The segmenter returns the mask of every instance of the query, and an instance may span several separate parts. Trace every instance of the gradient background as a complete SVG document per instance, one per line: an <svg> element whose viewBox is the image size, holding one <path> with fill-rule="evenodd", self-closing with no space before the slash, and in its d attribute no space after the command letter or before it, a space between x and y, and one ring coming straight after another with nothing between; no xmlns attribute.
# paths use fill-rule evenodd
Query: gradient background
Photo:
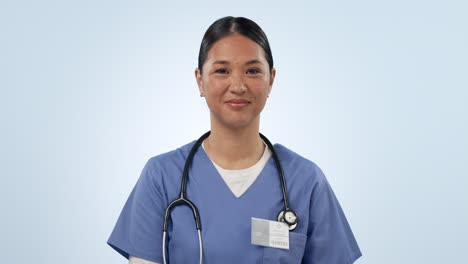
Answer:
<svg viewBox="0 0 468 264"><path fill-rule="evenodd" d="M274 87L262 117L261 130L274 142L281 143L317 163L326 174L347 216L363 254L356 263L365 264L463 263L468 257L468 197L467 192L468 138L468 32L467 1L457 1L288 1L277 4L270 1L197 1L192 3L152 1L7 1L0 3L1 171L1 263L127 263L105 243L145 163L150 157L176 148L197 138L209 128L209 112L204 100L200 98L194 76L201 39L208 26L217 19L227 15L244 16L253 19L264 29L270 41L277 71Z"/></svg>

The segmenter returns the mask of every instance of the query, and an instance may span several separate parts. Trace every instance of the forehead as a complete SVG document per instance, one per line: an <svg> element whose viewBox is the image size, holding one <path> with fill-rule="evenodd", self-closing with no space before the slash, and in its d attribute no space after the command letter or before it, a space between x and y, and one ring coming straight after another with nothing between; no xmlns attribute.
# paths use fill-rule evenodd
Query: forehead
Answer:
<svg viewBox="0 0 468 264"><path fill-rule="evenodd" d="M266 62L266 61L262 47L252 40L251 39L240 34L233 34L220 39L215 42L209 50L207 58L207 62L211 62L215 60L223 60L228 61L234 63L239 63L250 60L255 59Z"/></svg>

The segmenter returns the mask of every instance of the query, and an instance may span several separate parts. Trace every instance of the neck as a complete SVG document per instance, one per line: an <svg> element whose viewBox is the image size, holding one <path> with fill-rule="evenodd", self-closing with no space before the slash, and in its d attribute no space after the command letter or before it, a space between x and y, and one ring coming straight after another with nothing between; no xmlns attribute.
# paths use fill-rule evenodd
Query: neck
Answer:
<svg viewBox="0 0 468 264"><path fill-rule="evenodd" d="M234 170L247 168L256 164L261 157L264 151L264 144L259 135L259 116L251 125L240 128L232 128L223 126L211 119L211 135L205 140L204 145L205 150L210 158L217 164L223 168Z"/></svg>

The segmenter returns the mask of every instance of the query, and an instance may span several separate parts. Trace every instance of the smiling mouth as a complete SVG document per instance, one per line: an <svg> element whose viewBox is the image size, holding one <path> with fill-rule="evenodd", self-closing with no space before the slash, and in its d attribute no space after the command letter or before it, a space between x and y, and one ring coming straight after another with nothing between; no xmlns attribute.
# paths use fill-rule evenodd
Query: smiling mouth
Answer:
<svg viewBox="0 0 468 264"><path fill-rule="evenodd" d="M239 109L243 108L249 104L250 102L246 100L229 100L231 101L227 101L226 104L227 104L233 108L235 109Z"/></svg>

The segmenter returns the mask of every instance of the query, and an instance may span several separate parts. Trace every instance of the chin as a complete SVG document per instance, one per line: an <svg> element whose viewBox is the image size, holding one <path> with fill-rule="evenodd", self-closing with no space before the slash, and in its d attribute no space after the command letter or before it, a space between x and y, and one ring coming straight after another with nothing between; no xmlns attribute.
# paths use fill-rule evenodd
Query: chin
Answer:
<svg viewBox="0 0 468 264"><path fill-rule="evenodd" d="M224 122L222 122L225 127L228 127L234 129L240 129L248 127L254 124L255 123L255 119L233 119L229 120L224 120Z"/></svg>
<svg viewBox="0 0 468 264"><path fill-rule="evenodd" d="M215 118L216 122L225 127L233 129L240 129L248 127L255 124L256 118L249 114L243 113L245 114L239 115L240 114L228 115L212 115L211 118Z"/></svg>

